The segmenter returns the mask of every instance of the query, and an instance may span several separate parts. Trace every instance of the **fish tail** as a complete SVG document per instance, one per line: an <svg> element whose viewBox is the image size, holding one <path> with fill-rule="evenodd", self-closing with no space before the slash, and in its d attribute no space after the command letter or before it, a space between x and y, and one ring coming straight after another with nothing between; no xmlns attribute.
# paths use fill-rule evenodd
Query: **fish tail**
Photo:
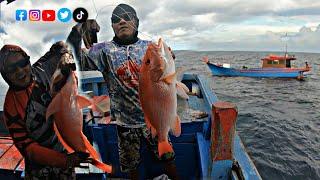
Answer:
<svg viewBox="0 0 320 180"><path fill-rule="evenodd" d="M100 157L96 150L94 148L87 139L85 135L82 133L82 137L84 141L85 145L91 156L95 159L100 159Z"/></svg>
<svg viewBox="0 0 320 180"><path fill-rule="evenodd" d="M167 141L169 140L164 140L166 141L160 142L158 143L158 147L159 157L160 157L164 154L169 153L173 153L173 149L169 142Z"/></svg>
<svg viewBox="0 0 320 180"><path fill-rule="evenodd" d="M54 121L53 126L56 136L58 137L58 139L63 146L67 151L69 153L71 153L75 151L65 142L60 133Z"/></svg>
<svg viewBox="0 0 320 180"><path fill-rule="evenodd" d="M112 171L112 166L105 164L96 159L93 159L92 164L103 171L107 173L111 173Z"/></svg>
<svg viewBox="0 0 320 180"><path fill-rule="evenodd" d="M85 145L90 154L93 158L92 159L92 164L98 168L104 171L104 172L111 173L112 169L113 168L109 165L103 163L99 161L100 157L96 150L94 148L87 139L85 135L83 134L82 133L82 137L85 143Z"/></svg>

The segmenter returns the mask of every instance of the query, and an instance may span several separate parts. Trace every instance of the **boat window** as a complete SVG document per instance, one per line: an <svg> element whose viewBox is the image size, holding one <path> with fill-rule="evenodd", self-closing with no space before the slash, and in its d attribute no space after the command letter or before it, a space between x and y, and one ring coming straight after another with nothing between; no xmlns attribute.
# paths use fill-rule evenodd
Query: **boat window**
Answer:
<svg viewBox="0 0 320 180"><path fill-rule="evenodd" d="M274 59L273 64L279 64L279 60L275 60Z"/></svg>
<svg viewBox="0 0 320 180"><path fill-rule="evenodd" d="M272 61L270 60L268 60L267 64L272 64Z"/></svg>
<svg viewBox="0 0 320 180"><path fill-rule="evenodd" d="M291 68L291 65L290 60L287 60L286 62L286 66L287 68Z"/></svg>

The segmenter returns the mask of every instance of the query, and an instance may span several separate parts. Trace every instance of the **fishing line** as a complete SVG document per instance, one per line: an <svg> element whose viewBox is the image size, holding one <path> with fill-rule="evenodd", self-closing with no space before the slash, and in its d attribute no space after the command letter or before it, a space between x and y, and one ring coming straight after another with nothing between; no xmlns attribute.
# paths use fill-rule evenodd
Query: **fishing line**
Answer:
<svg viewBox="0 0 320 180"><path fill-rule="evenodd" d="M93 5L96 12L97 14L97 10L96 5L94 0L92 0Z"/></svg>
<svg viewBox="0 0 320 180"><path fill-rule="evenodd" d="M92 0L93 5L96 11L96 17L94 19L97 21L100 14L102 10L106 8L107 7L115 7L119 5L112 4L108 4L102 7L98 10L97 11L96 6L94 0ZM128 23L127 24L135 30L139 32L140 34L145 36L151 39L151 40L156 42L158 40L153 36L151 36L139 30L138 29L138 28ZM118 7L121 8L130 19L130 21L133 21L133 18L129 15L130 13L125 10L125 9L120 6ZM117 18L124 19L119 16L113 13L112 12L112 16L119 17ZM83 36L87 30L85 30L81 35Z"/></svg>

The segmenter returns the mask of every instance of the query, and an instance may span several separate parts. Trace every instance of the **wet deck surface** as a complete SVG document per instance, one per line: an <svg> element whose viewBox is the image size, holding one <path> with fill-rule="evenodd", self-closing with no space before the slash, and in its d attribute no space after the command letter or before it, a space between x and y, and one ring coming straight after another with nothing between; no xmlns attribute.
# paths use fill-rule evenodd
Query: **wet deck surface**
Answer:
<svg viewBox="0 0 320 180"><path fill-rule="evenodd" d="M5 170L13 172L20 172L24 171L25 167L25 163L23 157L18 150L14 145L12 139L9 137L0 137L0 168L1 170ZM87 166L90 168L76 168L76 171L77 175L82 174L80 175L90 174L95 173L93 174L98 174L103 173L103 172L90 164L86 163L81 165Z"/></svg>
<svg viewBox="0 0 320 180"><path fill-rule="evenodd" d="M17 171L23 171L24 169L24 160L22 156L18 150L13 144L13 142L11 138L7 137L1 137L0 140L0 168L4 170Z"/></svg>

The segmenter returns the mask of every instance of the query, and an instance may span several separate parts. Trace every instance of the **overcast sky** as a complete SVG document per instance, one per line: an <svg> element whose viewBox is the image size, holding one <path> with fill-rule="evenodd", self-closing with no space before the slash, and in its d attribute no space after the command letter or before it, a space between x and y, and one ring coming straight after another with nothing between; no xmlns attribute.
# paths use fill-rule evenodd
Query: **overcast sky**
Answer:
<svg viewBox="0 0 320 180"><path fill-rule="evenodd" d="M15 9L53 9L57 11L62 7L66 7L72 10L78 7L85 7L89 12L89 18L96 18L101 27L101 31L98 37L100 41L107 41L113 38L113 32L111 28L110 19L113 8L118 4L122 2L130 4L135 8L140 19L139 36L144 39L155 40L159 37L163 37L172 48L176 50L186 49L190 50L235 51L283 51L286 41L288 44L288 50L292 52L320 52L320 0L261 0L257 1L239 0L146 0L132 1L80 0L19 0L8 5L1 3L0 45L7 43L17 44L24 48L35 59L39 57L47 51L53 42L60 40L65 40L68 34L75 22L66 23L58 22L53 23L37 22L15 22ZM287 32L289 38L283 38Z"/></svg>

